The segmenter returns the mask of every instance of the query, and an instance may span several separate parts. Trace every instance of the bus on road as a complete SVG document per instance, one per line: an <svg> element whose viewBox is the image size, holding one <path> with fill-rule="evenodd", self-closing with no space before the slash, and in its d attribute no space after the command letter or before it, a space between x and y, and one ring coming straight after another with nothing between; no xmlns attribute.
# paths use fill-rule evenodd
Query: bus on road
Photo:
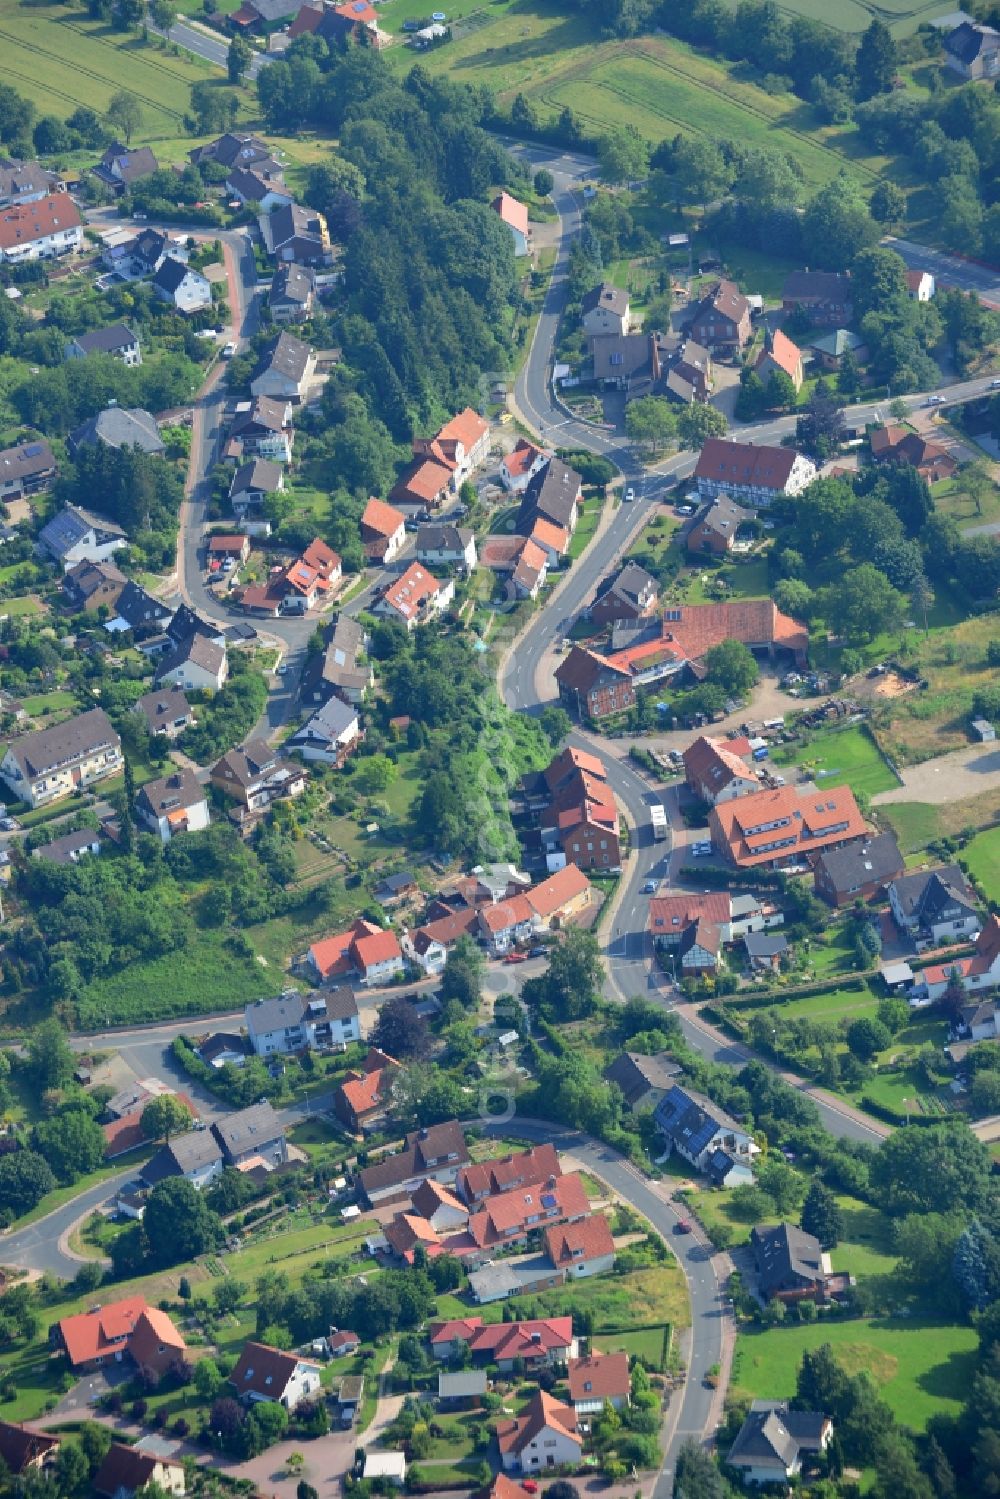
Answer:
<svg viewBox="0 0 1000 1499"><path fill-rule="evenodd" d="M662 804L653 804L651 808L651 824L655 841L666 841L668 834L668 825L665 810Z"/></svg>

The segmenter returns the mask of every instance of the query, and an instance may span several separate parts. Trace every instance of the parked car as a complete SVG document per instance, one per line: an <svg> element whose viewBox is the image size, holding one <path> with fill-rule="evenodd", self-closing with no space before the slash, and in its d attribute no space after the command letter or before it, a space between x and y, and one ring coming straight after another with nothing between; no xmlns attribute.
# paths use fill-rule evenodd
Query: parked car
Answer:
<svg viewBox="0 0 1000 1499"><path fill-rule="evenodd" d="M542 958L548 955L549 949L545 944L540 944L532 947L529 951L528 956L533 959Z"/></svg>
<svg viewBox="0 0 1000 1499"><path fill-rule="evenodd" d="M237 344L232 341L226 343L222 351L222 357L225 359L230 359L235 356L237 349Z"/></svg>
<svg viewBox="0 0 1000 1499"><path fill-rule="evenodd" d="M675 510L678 515L688 517L694 514L696 508L693 504L685 502L676 505Z"/></svg>
<svg viewBox="0 0 1000 1499"><path fill-rule="evenodd" d="M522 952L513 951L506 954L503 962L510 964L522 963L527 961L527 954Z"/></svg>
<svg viewBox="0 0 1000 1499"><path fill-rule="evenodd" d="M989 389L1000 389L1000 378L993 378L989 383Z"/></svg>
<svg viewBox="0 0 1000 1499"><path fill-rule="evenodd" d="M937 394L933 394L928 397L924 404L929 407L933 407L940 406L945 404L945 398L941 395Z"/></svg>

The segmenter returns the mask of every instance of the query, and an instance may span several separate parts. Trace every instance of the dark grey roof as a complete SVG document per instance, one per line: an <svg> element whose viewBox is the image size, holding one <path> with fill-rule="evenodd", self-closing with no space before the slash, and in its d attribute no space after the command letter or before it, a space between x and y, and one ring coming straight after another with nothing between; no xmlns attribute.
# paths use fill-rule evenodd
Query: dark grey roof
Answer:
<svg viewBox="0 0 1000 1499"><path fill-rule="evenodd" d="M171 255L166 255L154 276L153 284L156 288L173 296L189 274L195 275L200 274L191 270L187 263L178 259Z"/></svg>
<svg viewBox="0 0 1000 1499"><path fill-rule="evenodd" d="M137 800L140 811L155 819L162 817L179 808L187 809L205 800L205 791L192 770L186 766L174 770L168 775L144 784L138 792Z"/></svg>
<svg viewBox="0 0 1000 1499"><path fill-rule="evenodd" d="M227 1155L238 1156L283 1137L285 1131L269 1100L264 1100L245 1109L216 1121L211 1128Z"/></svg>
<svg viewBox="0 0 1000 1499"><path fill-rule="evenodd" d="M191 715L191 708L184 692L180 688L167 686L161 689L145 694L136 701L133 709L145 719L150 732L154 733L161 732L179 719Z"/></svg>
<svg viewBox="0 0 1000 1499"><path fill-rule="evenodd" d="M616 1084L630 1107L640 1100L651 1090L669 1090L680 1071L680 1066L665 1054L654 1056L625 1052L604 1069L603 1076L607 1081Z"/></svg>
<svg viewBox="0 0 1000 1499"><path fill-rule="evenodd" d="M59 190L60 180L57 174L47 171L38 162L24 162L10 160L0 163L0 196L16 202L28 196Z"/></svg>
<svg viewBox="0 0 1000 1499"><path fill-rule="evenodd" d="M39 534L39 540L57 559L62 559L93 530L100 543L106 543L117 538L125 540L125 532L114 522L78 507L67 505L50 520Z"/></svg>
<svg viewBox="0 0 1000 1499"><path fill-rule="evenodd" d="M277 1030L282 1030L296 1027L300 1024L306 1004L306 996L297 990L287 990L274 997L256 1000L245 1007L245 1019L250 1034L259 1036Z"/></svg>
<svg viewBox="0 0 1000 1499"><path fill-rule="evenodd" d="M944 46L947 51L965 66L972 65L984 49L1000 47L1000 33L989 27L966 21L961 24L945 38Z"/></svg>
<svg viewBox="0 0 1000 1499"><path fill-rule="evenodd" d="M605 593L612 592L639 608L641 596L651 585L655 592L657 588L656 579L637 563L628 561L617 573L606 579L598 591L598 598L603 597Z"/></svg>
<svg viewBox="0 0 1000 1499"><path fill-rule="evenodd" d="M904 862L894 835L888 832L869 839L862 839L821 854L815 863L817 871L822 870L832 886L838 893L847 892L875 882L884 883L895 878L904 868Z"/></svg>
<svg viewBox="0 0 1000 1499"><path fill-rule="evenodd" d="M751 1243L761 1289L765 1295L811 1283L823 1278L822 1251L818 1239L792 1224L782 1223L774 1226L760 1225L754 1227L751 1234Z"/></svg>
<svg viewBox="0 0 1000 1499"><path fill-rule="evenodd" d="M991 1019L995 1016L997 1008L996 999L985 999L961 1006L961 1019L963 1027L970 1029L975 1025Z"/></svg>
<svg viewBox="0 0 1000 1499"><path fill-rule="evenodd" d="M172 611L135 582L130 580L121 593L115 607L116 617L124 620L129 627L134 631L146 626L154 627L172 618Z"/></svg>
<svg viewBox="0 0 1000 1499"><path fill-rule="evenodd" d="M637 333L633 334L614 334L595 337L591 340L594 378L598 380L621 380L651 369L652 355L652 342L649 334Z"/></svg>
<svg viewBox="0 0 1000 1499"><path fill-rule="evenodd" d="M41 440L32 440L0 452L0 481L7 482L14 480L20 481L55 470L55 458L48 443Z"/></svg>
<svg viewBox="0 0 1000 1499"><path fill-rule="evenodd" d="M271 191L287 194L280 174L274 175L264 169L262 165L249 168L236 168L231 171L226 183L226 188L247 202L260 202Z"/></svg>
<svg viewBox="0 0 1000 1499"><path fill-rule="evenodd" d="M128 185L158 170L158 161L149 146L129 149L118 141L108 147L95 170L95 174L107 180Z"/></svg>
<svg viewBox="0 0 1000 1499"><path fill-rule="evenodd" d="M823 271L799 270L791 272L786 278L782 290L782 300L804 300L846 305L851 299L851 283L849 277L840 273Z"/></svg>
<svg viewBox="0 0 1000 1499"><path fill-rule="evenodd" d="M620 317L628 313L630 304L628 292L607 283L603 283L585 294L580 307L583 317L600 306Z"/></svg>
<svg viewBox="0 0 1000 1499"><path fill-rule="evenodd" d="M749 518L750 513L727 495L721 494L711 500L696 518L695 525L721 537L733 537L741 523Z"/></svg>
<svg viewBox="0 0 1000 1499"><path fill-rule="evenodd" d="M262 394L254 397L247 410L239 412L232 424L231 433L234 437L256 428L268 432L279 433L284 430L287 402L282 398L273 398Z"/></svg>
<svg viewBox="0 0 1000 1499"><path fill-rule="evenodd" d="M317 245L321 244L322 236L322 228L319 215L315 211L307 209L296 203L279 206L266 216L272 248L277 248L296 237L316 240Z"/></svg>
<svg viewBox="0 0 1000 1499"><path fill-rule="evenodd" d="M100 441L114 448L137 446L147 454L162 454L164 447L157 423L150 413L140 408L128 408L110 406L85 422L71 434L68 440L71 449Z"/></svg>
<svg viewBox="0 0 1000 1499"><path fill-rule="evenodd" d="M336 742L341 734L357 721L358 710L333 694L288 741L288 745L301 747L312 744L323 746L331 745Z"/></svg>
<svg viewBox="0 0 1000 1499"><path fill-rule="evenodd" d="M975 895L959 866L952 865L904 875L893 881L893 887L904 916L922 925L932 925L942 910L956 904L968 911L976 910Z"/></svg>
<svg viewBox="0 0 1000 1499"><path fill-rule="evenodd" d="M404 1149L396 1154L385 1157L360 1172L359 1179L363 1192L383 1191L421 1174L430 1174L434 1169L434 1163L451 1157L450 1164L458 1166L468 1163L469 1155L461 1125L453 1120L413 1132L406 1136Z"/></svg>
<svg viewBox="0 0 1000 1499"><path fill-rule="evenodd" d="M760 932L750 932L745 935L744 940L745 949L750 957L770 958L784 954L788 949L787 939L781 935L776 935Z"/></svg>
<svg viewBox="0 0 1000 1499"><path fill-rule="evenodd" d="M340 985L328 991L315 991L306 996L307 1000L306 1012L308 1017L314 1019L325 1017L328 1021L357 1018L359 1011L356 995L350 985Z"/></svg>
<svg viewBox="0 0 1000 1499"><path fill-rule="evenodd" d="M120 749L120 740L105 712L99 708L94 708L56 725L23 736L7 746L7 752L12 755L27 780L33 781L53 770L101 750Z"/></svg>
<svg viewBox="0 0 1000 1499"><path fill-rule="evenodd" d="M296 384L301 381L307 370L310 356L310 350L307 344L290 333L283 331L264 351L254 376L255 380L259 375L272 371L276 371Z"/></svg>
<svg viewBox="0 0 1000 1499"><path fill-rule="evenodd" d="M534 475L527 486L519 517L518 526L530 532L531 526L527 522L539 515L564 528L569 528L581 484L581 475L557 458L552 457L544 468Z"/></svg>
<svg viewBox="0 0 1000 1499"><path fill-rule="evenodd" d="M283 473L282 466L273 461L261 458L255 458L240 465L235 474L230 491L230 498L254 491L269 493L277 492L282 483Z"/></svg>
<svg viewBox="0 0 1000 1499"><path fill-rule="evenodd" d="M244 788L249 787L283 763L283 757L268 744L266 740L255 738L235 747L222 756L213 768L213 774L231 772L231 778Z"/></svg>
<svg viewBox="0 0 1000 1499"><path fill-rule="evenodd" d="M218 675L226 656L225 646L199 633L193 633L161 658L157 666L154 680L160 682L174 669L189 662L193 663L212 675Z"/></svg>
<svg viewBox="0 0 1000 1499"><path fill-rule="evenodd" d="M199 1054L204 1061L210 1062L219 1056L227 1052L233 1052L239 1054L245 1054L246 1050L245 1039L238 1033L215 1032L205 1037L198 1047Z"/></svg>
<svg viewBox="0 0 1000 1499"><path fill-rule="evenodd" d="M196 163L203 159L214 160L227 167L237 164L245 166L261 160L269 159L271 154L270 149L262 140L250 134L233 132L227 132L215 140L202 147L196 148L189 153L192 161Z"/></svg>
<svg viewBox="0 0 1000 1499"><path fill-rule="evenodd" d="M130 244L129 249L131 255L146 262L150 267L154 266L166 249L167 241L167 236L158 230L147 228L140 232Z"/></svg>
<svg viewBox="0 0 1000 1499"><path fill-rule="evenodd" d="M74 566L64 575L64 586L69 582L75 596L88 600L107 583L120 583L124 589L126 579L113 561L93 562L85 559Z"/></svg>
<svg viewBox="0 0 1000 1499"><path fill-rule="evenodd" d="M469 542L474 536L474 532L469 528L463 528L448 523L420 525L416 535L415 547L416 553L446 551L459 555L464 554Z"/></svg>
<svg viewBox="0 0 1000 1499"><path fill-rule="evenodd" d="M190 1130L169 1140L140 1171L141 1179L150 1187L168 1178L203 1169L222 1159L222 1152L218 1142L210 1130Z"/></svg>
<svg viewBox="0 0 1000 1499"><path fill-rule="evenodd" d="M138 336L124 324L119 323L108 327L90 330L76 336L73 342L87 354L96 353L114 353L138 345Z"/></svg>
<svg viewBox="0 0 1000 1499"><path fill-rule="evenodd" d="M271 302L280 301L294 303L301 306L306 305L315 289L315 274L312 269L292 263L280 266L273 276L270 291Z"/></svg>
<svg viewBox="0 0 1000 1499"><path fill-rule="evenodd" d="M168 635L175 643L179 643L196 634L211 640L222 641L224 634L224 627L216 623L206 620L188 606L182 604L175 612L167 629Z"/></svg>
<svg viewBox="0 0 1000 1499"><path fill-rule="evenodd" d="M675 1084L657 1106L655 1113L656 1125L667 1138L691 1155L700 1155L720 1130L737 1134L747 1133L733 1119L704 1096Z"/></svg>
<svg viewBox="0 0 1000 1499"><path fill-rule="evenodd" d="M790 1412L787 1402L755 1401L727 1455L726 1462L734 1466L753 1466L755 1462L780 1462L787 1471L795 1465L802 1451L820 1451L827 1419L821 1412Z"/></svg>
<svg viewBox="0 0 1000 1499"><path fill-rule="evenodd" d="M81 829L65 835L33 850L33 857L46 859L59 864L67 864L73 862L72 856L92 847L92 845L99 843L99 833L89 829Z"/></svg>

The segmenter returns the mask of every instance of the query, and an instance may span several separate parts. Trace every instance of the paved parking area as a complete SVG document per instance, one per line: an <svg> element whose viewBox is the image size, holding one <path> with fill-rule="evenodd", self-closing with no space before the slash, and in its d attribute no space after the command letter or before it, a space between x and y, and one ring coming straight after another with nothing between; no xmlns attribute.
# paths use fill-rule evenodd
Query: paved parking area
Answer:
<svg viewBox="0 0 1000 1499"><path fill-rule="evenodd" d="M884 805L899 802L919 801L938 805L971 797L1000 788L1000 747L977 744L902 770L902 786L875 795L872 799L873 805Z"/></svg>

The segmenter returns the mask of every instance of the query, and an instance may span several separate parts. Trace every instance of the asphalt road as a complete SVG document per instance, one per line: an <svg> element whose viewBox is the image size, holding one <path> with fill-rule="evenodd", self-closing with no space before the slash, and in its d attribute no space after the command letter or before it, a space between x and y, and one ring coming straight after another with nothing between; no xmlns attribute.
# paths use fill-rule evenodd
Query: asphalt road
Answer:
<svg viewBox="0 0 1000 1499"><path fill-rule="evenodd" d="M207 33L179 18L164 35L170 41L227 72L228 42ZM255 52L246 75L252 80L257 77L262 67L272 62L273 58ZM150 30L156 32L157 28L150 25Z"/></svg>
<svg viewBox="0 0 1000 1499"><path fill-rule="evenodd" d="M943 253L904 239L889 237L882 242L897 252L911 269L928 271L940 282L968 291L976 292L982 301L992 307L1000 309L1000 275L996 271L960 257Z"/></svg>

